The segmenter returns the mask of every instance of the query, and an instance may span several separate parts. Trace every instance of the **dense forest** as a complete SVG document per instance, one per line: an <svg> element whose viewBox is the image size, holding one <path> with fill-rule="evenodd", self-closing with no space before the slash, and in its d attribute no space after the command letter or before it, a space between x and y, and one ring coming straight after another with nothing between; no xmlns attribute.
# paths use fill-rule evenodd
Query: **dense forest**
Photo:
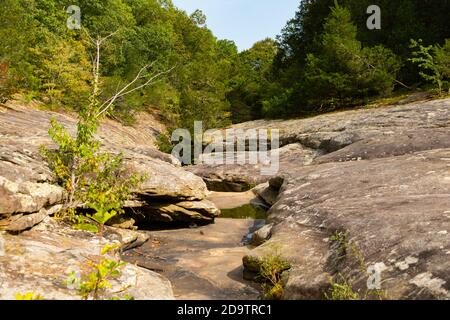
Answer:
<svg viewBox="0 0 450 320"><path fill-rule="evenodd" d="M82 30L70 30L65 23L69 15L66 11L68 4L66 0L1 0L0 9L0 96L4 99L19 91L29 99L39 99L53 109L80 110L82 105L88 104L92 79L92 48L90 38L111 36L105 43L102 54L101 96L106 99L121 85L132 81L144 64L152 67L147 70L149 76L163 74L152 86L145 87L117 100L108 115L130 124L135 112L158 107L169 128L181 127L192 128L194 120L202 120L207 128L224 126L230 123L262 118L303 116L362 104L381 96L387 96L398 90L413 90L429 84L442 90L447 89L450 75L450 39L450 0L339 0L299 0L299 8L275 40L267 39L258 42L249 50L239 52L233 41L217 39L207 27L207 17L199 10L190 15L174 6L170 0L71 0L69 4L80 6L82 14ZM368 5L377 4L382 10L381 30L369 30L366 25Z"/></svg>

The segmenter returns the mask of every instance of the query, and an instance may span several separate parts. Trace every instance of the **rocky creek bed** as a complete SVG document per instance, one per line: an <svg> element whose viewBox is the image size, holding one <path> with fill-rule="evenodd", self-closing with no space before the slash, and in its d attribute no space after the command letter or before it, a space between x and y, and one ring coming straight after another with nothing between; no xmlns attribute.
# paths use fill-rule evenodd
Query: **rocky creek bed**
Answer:
<svg viewBox="0 0 450 320"><path fill-rule="evenodd" d="M254 247L251 243L253 233L265 224L265 212L252 191L239 193L212 193L208 198L222 210L221 218L216 218L215 223L206 226L156 231L149 231L150 240L142 246L128 251L123 254L124 260L158 273L169 279L172 284L175 298L193 300L208 300L212 299L231 300L248 300L258 299L261 294L260 285L243 279L243 271L242 258L251 252Z"/></svg>
<svg viewBox="0 0 450 320"><path fill-rule="evenodd" d="M308 119L248 122L233 127L280 129L280 171L272 176L261 176L259 165L199 165L182 169L175 159L158 151L154 145L155 131L147 114L135 127L125 127L109 120L102 124L99 135L103 142L102 147L113 152L124 151L127 166L141 172L150 173L134 200L127 204L128 215L124 221L118 221L105 238L70 229L51 218L60 208L65 196L64 191L58 187L38 151L40 145L50 143L47 133L50 117L55 116L70 129L76 124L73 117L26 106L21 102L9 102L0 108L0 299L11 298L17 293L33 290L45 292L48 299L74 299L77 295L63 284L69 267L86 263L86 258L97 259L101 245L116 243L122 244L124 259L131 262L122 280L133 285L131 294L139 299L256 299L260 294L258 284L244 280L243 275L257 272L259 261L276 247L292 267L283 279L285 287L283 299L323 299L330 288L332 278L346 278L354 290L367 291L368 270L376 269L381 280L381 288L388 299L450 299L450 98L329 114ZM267 217L265 235L257 247L247 246L245 240L251 230L263 225L261 217ZM266 216L248 206L254 197L254 192L270 207ZM139 232L119 229L130 227L134 224L145 226L162 223L171 228ZM234 219L250 215L252 219ZM172 228L179 223L185 228Z"/></svg>

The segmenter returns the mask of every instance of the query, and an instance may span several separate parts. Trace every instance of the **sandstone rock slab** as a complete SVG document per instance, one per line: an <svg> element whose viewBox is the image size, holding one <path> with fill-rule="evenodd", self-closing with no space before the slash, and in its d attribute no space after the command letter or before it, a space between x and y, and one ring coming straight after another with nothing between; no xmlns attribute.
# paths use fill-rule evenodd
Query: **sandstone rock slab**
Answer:
<svg viewBox="0 0 450 320"><path fill-rule="evenodd" d="M122 238L119 234L110 234L106 239L86 232L73 230L57 223L47 218L42 224L17 236L4 233L0 234L3 249L0 253L0 299L15 299L15 294L23 294L27 292L33 292L42 296L46 299L54 300L81 299L76 290L65 284L69 272L73 271L78 272L82 275L90 271L85 267L89 261L97 261L101 259L100 250L104 245L118 243L129 244L137 235ZM121 294L128 294L137 299L174 299L170 282L163 277L151 271L127 264L121 271L120 277L111 281L113 287L108 292L108 296L120 296L117 292L125 289Z"/></svg>

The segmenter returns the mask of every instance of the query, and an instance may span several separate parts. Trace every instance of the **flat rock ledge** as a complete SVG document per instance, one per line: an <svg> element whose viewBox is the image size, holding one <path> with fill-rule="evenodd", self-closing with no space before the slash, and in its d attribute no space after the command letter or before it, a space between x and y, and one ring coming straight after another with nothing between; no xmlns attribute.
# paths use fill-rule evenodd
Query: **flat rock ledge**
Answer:
<svg viewBox="0 0 450 320"><path fill-rule="evenodd" d="M81 299L76 290L65 284L69 273L73 271L77 272L81 275L85 275L91 271L85 267L88 261L98 261L105 256L100 256L101 249L106 245L119 244L125 249L137 242L145 242L148 236L134 231L108 229L103 238L91 233L80 231L76 231L47 217L42 223L35 227L18 235L13 235L0 231L0 300L9 299L15 299L16 294L23 294L30 292L41 295L44 299L53 300L68 300ZM174 300L171 284L166 278L154 272L127 263L121 270L120 277L111 281L112 286L105 295L109 297L122 297L126 294L138 300Z"/></svg>

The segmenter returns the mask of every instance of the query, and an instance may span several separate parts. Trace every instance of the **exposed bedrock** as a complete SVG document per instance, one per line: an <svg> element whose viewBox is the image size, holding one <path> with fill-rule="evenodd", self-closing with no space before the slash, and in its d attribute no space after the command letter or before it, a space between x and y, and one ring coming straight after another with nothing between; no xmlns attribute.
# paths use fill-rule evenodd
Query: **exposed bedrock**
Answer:
<svg viewBox="0 0 450 320"><path fill-rule="evenodd" d="M57 185L47 165L38 152L41 145L51 146L52 142L48 136L49 120L54 117L74 134L76 123L75 117L37 109L16 101L0 106L0 288L0 299L14 299L16 294L31 292L41 295L46 299L80 299L79 293L65 284L70 271L80 271L80 276L88 276L90 263L102 260L101 250L105 245L118 244L124 250L139 246L148 240L148 234L108 227L103 237L87 232L74 230L55 219L48 218L61 209L66 197L64 189ZM102 123L99 133L103 148L113 153L123 152L126 166L132 170L146 175L146 179L132 201L127 203L131 217L121 216L113 221L114 226L122 228L133 228L133 224L156 220L173 222L178 221L201 224L211 223L220 212L216 206L206 199L208 191L202 179L182 169L177 160L157 150L154 143L159 124L149 114L140 114L136 126L126 127L109 120ZM110 297L128 295L138 299L174 299L170 282L164 277L154 272L129 264L122 267L120 277L111 281L112 286L105 294ZM110 253L107 258L113 258Z"/></svg>
<svg viewBox="0 0 450 320"><path fill-rule="evenodd" d="M214 180L217 185L225 185L235 180L266 184L257 187L255 191L271 205L267 222L273 224L270 239L243 258L246 273L256 272L261 257L276 250L291 262L292 267L286 280L284 299L304 299L323 298L330 287L330 278L346 279L354 289L367 292L373 270L377 272L383 292L388 298L415 299L450 299L450 99L445 99L411 104L329 114L307 119L280 121L257 121L236 125L235 128L280 128L281 151L279 173L273 176L261 176L255 168L243 165L219 166L198 165L192 171L203 177L205 181ZM294 150L288 147L295 143ZM305 155L300 149L309 151Z"/></svg>
<svg viewBox="0 0 450 320"><path fill-rule="evenodd" d="M52 144L47 132L50 118L54 117L74 133L76 119L70 116L23 106L17 102L10 102L0 107L0 229L19 231L29 228L41 221L45 216L56 212L52 208L61 204L65 197L63 189L55 184L51 172L39 153L39 146ZM138 119L138 124L132 127L126 127L107 119L101 126L99 132L103 148L114 153L123 152L126 165L132 170L145 174L147 178L141 186L136 198L144 210L133 209L141 215L151 211L150 218L188 221L190 217L196 221L212 222L220 211L207 200L207 188L202 179L182 169L176 160L169 155L161 153L154 145L155 139L154 125L148 114L141 114ZM152 203L158 203L157 207ZM148 210L149 205L152 210Z"/></svg>
<svg viewBox="0 0 450 320"><path fill-rule="evenodd" d="M95 234L83 231L78 231L47 217L43 222L33 228L18 235L13 235L0 230L0 300L9 299L15 299L17 294L23 294L31 292L42 296L45 300L67 300L82 299L75 287L65 284L71 271L84 279L93 271L88 266L103 259L115 259L114 254L100 255L102 248L107 245L121 245L123 249L133 247L147 241L148 235L133 231L117 229L108 229L102 238ZM152 271L131 264L127 264L120 269L120 276L109 281L112 288L107 288L104 294L106 298L130 296L138 300L172 300L174 297L171 284L166 278Z"/></svg>

